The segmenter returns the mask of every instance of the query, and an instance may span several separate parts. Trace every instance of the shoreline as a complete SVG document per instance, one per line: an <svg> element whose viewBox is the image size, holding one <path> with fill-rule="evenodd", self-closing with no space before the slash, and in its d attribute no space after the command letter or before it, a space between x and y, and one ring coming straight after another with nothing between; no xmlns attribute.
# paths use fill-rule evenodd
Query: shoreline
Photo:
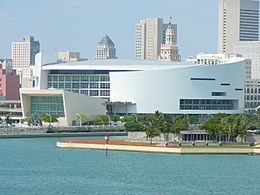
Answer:
<svg viewBox="0 0 260 195"><path fill-rule="evenodd" d="M31 133L27 134L0 134L0 139L4 139L19 138L40 138L57 137L84 137L99 136L103 136L107 135L112 136L127 136L127 133L125 132L80 132L78 133L43 133L35 134Z"/></svg>
<svg viewBox="0 0 260 195"><path fill-rule="evenodd" d="M199 147L198 148L194 147L161 147L157 146L141 145L136 146L134 145L124 145L109 143L110 144L100 143L93 143L86 141L81 141L81 142L74 140L65 140L67 141L57 142L56 145L59 148L77 149L106 150L116 151L135 152L154 153L177 154L225 154L254 155L260 155L260 148L252 147L245 148L233 147L219 147L221 148L213 147L207 147L203 148Z"/></svg>

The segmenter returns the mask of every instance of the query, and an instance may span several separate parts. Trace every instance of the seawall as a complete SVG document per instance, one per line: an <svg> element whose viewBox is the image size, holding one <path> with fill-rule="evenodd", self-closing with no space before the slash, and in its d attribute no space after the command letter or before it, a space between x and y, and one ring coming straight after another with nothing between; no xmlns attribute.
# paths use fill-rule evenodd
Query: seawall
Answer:
<svg viewBox="0 0 260 195"><path fill-rule="evenodd" d="M125 151L138 152L150 152L154 153L183 154L243 154L250 155L254 154L256 155L260 155L260 148L254 148L256 147L248 148L220 148L210 147L200 148L195 147L193 148L179 147L173 148L169 147L165 147L143 146L135 146L123 145L101 144L95 144L79 143L61 142L57 142L56 145L61 148L83 149L87 149L106 150Z"/></svg>

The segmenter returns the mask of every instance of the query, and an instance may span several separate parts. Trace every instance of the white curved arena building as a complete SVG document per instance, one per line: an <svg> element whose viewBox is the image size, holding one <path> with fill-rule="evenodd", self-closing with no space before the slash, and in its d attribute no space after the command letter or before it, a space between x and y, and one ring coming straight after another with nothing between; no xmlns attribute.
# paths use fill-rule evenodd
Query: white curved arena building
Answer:
<svg viewBox="0 0 260 195"><path fill-rule="evenodd" d="M35 85L37 90L31 92L37 94L41 90L55 89L63 90L78 93L75 97L87 95L97 99L103 99L100 102L96 101L96 104L104 104L104 99L106 102L107 113L116 113L120 114L137 113L154 113L155 109L168 114L190 114L243 113L244 109L244 89L245 61L241 58L232 58L217 62L210 61L201 63L189 62L174 62L152 61L130 60L97 60L62 63L49 63L42 53L36 55L35 78ZM31 103L28 101L23 106L23 110L27 110L27 115L30 110ZM30 89L21 89L21 97L23 93L30 94ZM63 106L66 119L66 104L70 101L67 98ZM51 113L53 111L47 110L36 110L33 111L41 113L47 112ZM84 101L78 103L84 105ZM92 99L85 99L87 101Z"/></svg>

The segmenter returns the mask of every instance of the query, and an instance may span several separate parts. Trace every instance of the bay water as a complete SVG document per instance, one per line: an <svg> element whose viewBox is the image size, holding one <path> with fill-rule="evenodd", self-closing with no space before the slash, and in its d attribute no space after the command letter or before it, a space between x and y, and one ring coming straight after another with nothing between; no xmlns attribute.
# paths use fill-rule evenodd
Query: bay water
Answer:
<svg viewBox="0 0 260 195"><path fill-rule="evenodd" d="M0 139L0 194L111 194L121 195L128 194L190 194L260 194L260 156L234 155L184 155L141 153L109 151L107 157L105 151L91 150L62 149L56 147L56 142L64 139L62 138L24 138L22 139ZM93 138L78 138L81 139L98 139Z"/></svg>

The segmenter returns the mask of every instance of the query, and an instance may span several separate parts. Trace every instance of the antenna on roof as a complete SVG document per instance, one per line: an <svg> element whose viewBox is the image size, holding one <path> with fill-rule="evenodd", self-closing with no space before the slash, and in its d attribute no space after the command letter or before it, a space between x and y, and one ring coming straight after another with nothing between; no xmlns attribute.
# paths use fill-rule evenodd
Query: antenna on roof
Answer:
<svg viewBox="0 0 260 195"><path fill-rule="evenodd" d="M169 24L171 24L172 20L172 17L170 16Z"/></svg>

